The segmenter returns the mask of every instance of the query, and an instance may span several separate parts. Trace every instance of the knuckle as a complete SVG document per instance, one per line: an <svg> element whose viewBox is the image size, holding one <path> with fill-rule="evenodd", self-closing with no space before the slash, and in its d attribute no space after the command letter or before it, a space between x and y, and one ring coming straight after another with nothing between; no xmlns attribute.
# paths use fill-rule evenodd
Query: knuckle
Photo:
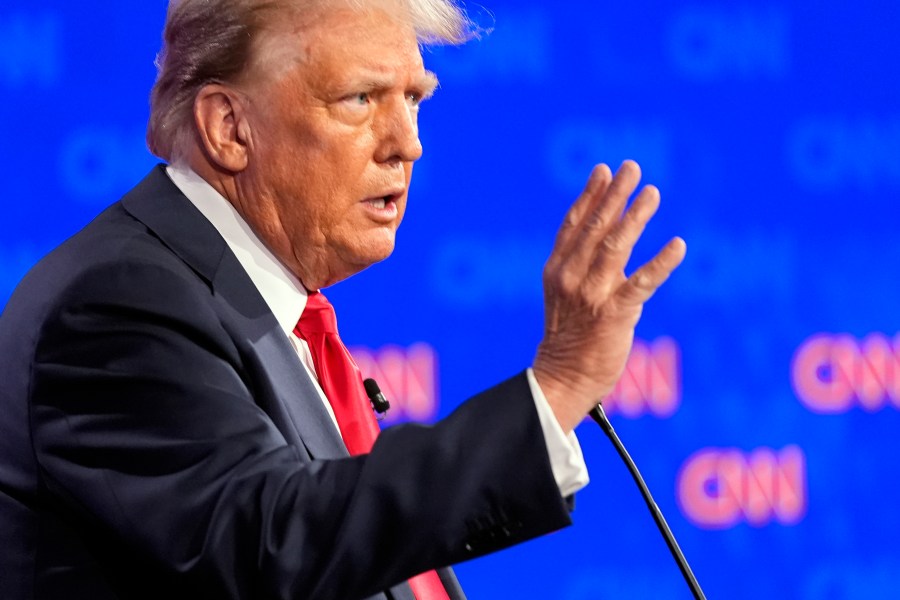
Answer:
<svg viewBox="0 0 900 600"><path fill-rule="evenodd" d="M543 270L543 278L546 280L550 279L559 269L559 260L555 254L551 254L551 255L545 264Z"/></svg>
<svg viewBox="0 0 900 600"><path fill-rule="evenodd" d="M614 253L622 251L626 245L626 240L620 231L614 231L604 237L602 241L602 246L604 250Z"/></svg>
<svg viewBox="0 0 900 600"><path fill-rule="evenodd" d="M633 282L634 286L640 289L645 290L652 289L653 286L651 277L645 272L639 272L634 275Z"/></svg>
<svg viewBox="0 0 900 600"><path fill-rule="evenodd" d="M576 292L579 284L578 278L568 270L559 265L552 265L549 263L545 268L543 276L545 287L548 291L552 291L559 295L566 296L570 296Z"/></svg>
<svg viewBox="0 0 900 600"><path fill-rule="evenodd" d="M601 211L595 210L588 215L585 225L589 230L601 230L606 228L607 224L607 220Z"/></svg>
<svg viewBox="0 0 900 600"><path fill-rule="evenodd" d="M641 224L644 220L644 213L642 205L637 205L628 210L623 217L623 223L630 228Z"/></svg>
<svg viewBox="0 0 900 600"><path fill-rule="evenodd" d="M578 292L581 282L581 278L576 276L572 273L563 271L558 278L558 288L565 296L570 297L575 296Z"/></svg>
<svg viewBox="0 0 900 600"><path fill-rule="evenodd" d="M568 212L562 224L562 229L569 229L575 227L578 223L580 219L577 211L573 209L572 211Z"/></svg>

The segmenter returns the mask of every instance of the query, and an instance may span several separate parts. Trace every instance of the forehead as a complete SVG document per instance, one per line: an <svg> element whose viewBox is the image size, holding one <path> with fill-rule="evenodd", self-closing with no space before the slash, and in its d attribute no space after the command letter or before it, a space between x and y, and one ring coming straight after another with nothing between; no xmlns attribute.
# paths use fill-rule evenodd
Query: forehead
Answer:
<svg viewBox="0 0 900 600"><path fill-rule="evenodd" d="M415 30L405 12L393 6L368 6L364 8L353 8L341 3L329 4L320 8L292 14L282 22L274 24L257 55L266 71L304 71L311 76L316 84L324 85L363 73L382 76L418 76L424 69Z"/></svg>

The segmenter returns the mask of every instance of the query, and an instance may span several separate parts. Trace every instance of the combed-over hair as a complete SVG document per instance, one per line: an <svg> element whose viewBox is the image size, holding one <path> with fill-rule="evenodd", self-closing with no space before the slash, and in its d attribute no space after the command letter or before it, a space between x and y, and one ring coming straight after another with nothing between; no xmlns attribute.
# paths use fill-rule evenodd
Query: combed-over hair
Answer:
<svg viewBox="0 0 900 600"><path fill-rule="evenodd" d="M168 9L161 50L156 59L158 74L151 93L147 140L151 152L171 163L183 158L195 133L192 125L194 100L202 87L208 84L235 82L252 60L253 42L264 27L278 17L278 11L292 10L309 10L340 0L171 0ZM470 37L474 30L466 15L452 0L395 0L407 11L421 44L460 44ZM372 0L343 0L356 8L363 9L372 4Z"/></svg>

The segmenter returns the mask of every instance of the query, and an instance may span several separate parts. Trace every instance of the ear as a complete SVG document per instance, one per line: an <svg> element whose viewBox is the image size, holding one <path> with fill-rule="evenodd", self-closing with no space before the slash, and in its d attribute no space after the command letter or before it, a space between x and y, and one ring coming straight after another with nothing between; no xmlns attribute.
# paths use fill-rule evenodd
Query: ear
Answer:
<svg viewBox="0 0 900 600"><path fill-rule="evenodd" d="M243 103L239 94L227 86L219 84L208 84L201 89L194 100L194 117L201 144L208 159L216 166L233 173L242 171L248 166L250 143L250 126L246 119Z"/></svg>

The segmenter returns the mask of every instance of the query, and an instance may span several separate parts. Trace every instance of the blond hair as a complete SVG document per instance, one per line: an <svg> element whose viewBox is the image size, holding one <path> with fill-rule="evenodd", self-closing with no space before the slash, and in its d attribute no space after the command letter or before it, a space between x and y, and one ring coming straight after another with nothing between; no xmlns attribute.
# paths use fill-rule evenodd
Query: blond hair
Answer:
<svg viewBox="0 0 900 600"><path fill-rule="evenodd" d="M158 75L151 92L147 140L150 152L172 163L183 158L193 139L192 115L194 99L202 87L208 84L234 82L243 74L253 57L254 41L269 23L285 10L311 10L334 4L334 0L171 0L167 13L162 48L156 59ZM412 23L420 44L459 44L473 36L476 30L463 11L451 0L396 0ZM353 8L364 9L372 4L372 0L346 0Z"/></svg>

